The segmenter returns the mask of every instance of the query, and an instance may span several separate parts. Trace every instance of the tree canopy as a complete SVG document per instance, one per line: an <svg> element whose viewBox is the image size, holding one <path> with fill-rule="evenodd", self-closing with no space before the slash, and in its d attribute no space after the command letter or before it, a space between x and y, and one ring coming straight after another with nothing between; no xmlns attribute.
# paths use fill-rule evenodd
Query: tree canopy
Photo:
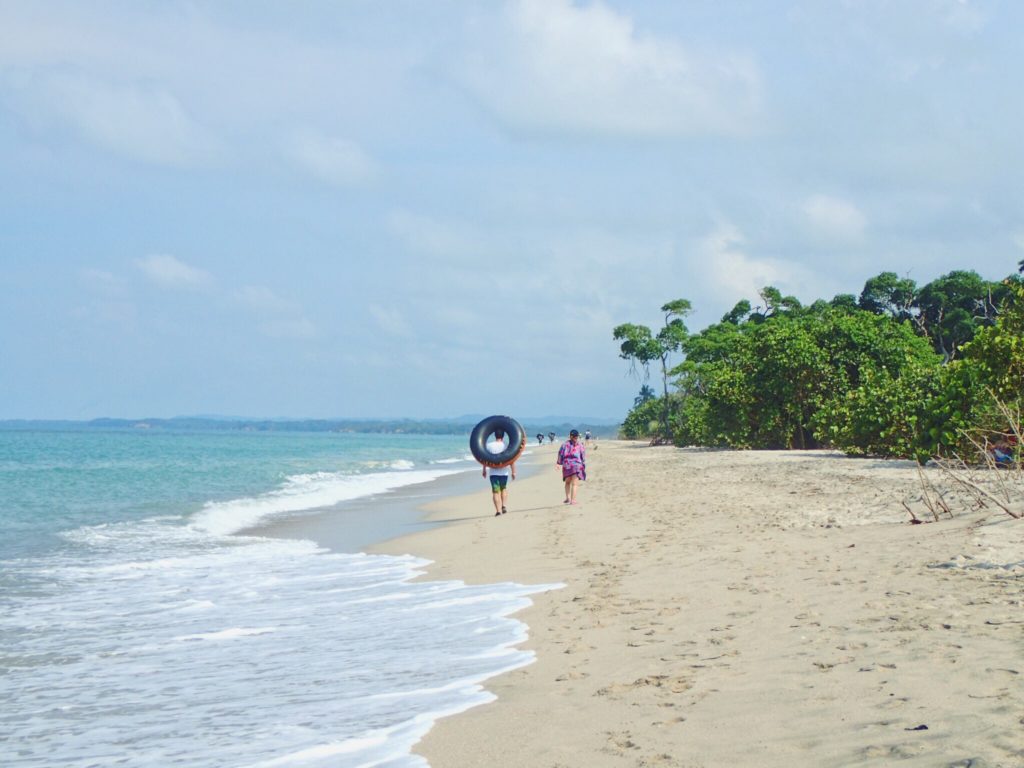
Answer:
<svg viewBox="0 0 1024 768"><path fill-rule="evenodd" d="M637 398L623 431L632 436L670 437L675 443L744 448L806 448L831 445L852 453L891 456L918 456L958 449L965 429L982 419L993 423L991 401L1022 403L1024 394L1024 279L1015 274L1001 282L987 282L972 271L953 271L919 288L913 280L887 271L867 280L859 297L847 294L805 305L771 285L761 289L757 307L742 299L715 324L691 335L681 320L691 311L691 303L682 298L663 305L664 325L656 334L643 325L618 325L612 334L620 343L620 355L647 371L652 361L660 364L664 387L659 399ZM669 366L669 356L683 357L675 366Z"/></svg>

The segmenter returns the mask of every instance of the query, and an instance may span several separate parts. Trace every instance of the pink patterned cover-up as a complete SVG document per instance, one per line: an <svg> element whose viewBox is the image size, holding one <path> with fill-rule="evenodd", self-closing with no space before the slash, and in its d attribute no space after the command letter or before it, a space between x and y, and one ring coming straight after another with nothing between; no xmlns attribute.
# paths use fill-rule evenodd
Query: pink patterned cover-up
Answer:
<svg viewBox="0 0 1024 768"><path fill-rule="evenodd" d="M562 466L562 474L564 480L575 475L581 480L586 480L585 455L585 449L582 443L578 442L574 445L571 440L565 442L560 448L558 454L557 464Z"/></svg>

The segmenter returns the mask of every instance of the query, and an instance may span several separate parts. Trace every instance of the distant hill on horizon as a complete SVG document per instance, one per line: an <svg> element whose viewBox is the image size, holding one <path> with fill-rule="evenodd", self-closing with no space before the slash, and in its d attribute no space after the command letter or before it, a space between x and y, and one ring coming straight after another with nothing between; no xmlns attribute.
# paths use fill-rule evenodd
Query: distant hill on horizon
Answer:
<svg viewBox="0 0 1024 768"><path fill-rule="evenodd" d="M88 420L54 420L16 419L0 420L0 430L36 429L47 430L76 429L147 429L217 431L283 431L429 434L467 434L484 416L465 415L447 419L396 419L350 418L322 419L255 418L208 416L183 416L168 418L100 418ZM539 418L527 417L515 417L529 434L554 432L562 436L572 428L583 430L588 429L600 436L616 435L620 420L548 416Z"/></svg>

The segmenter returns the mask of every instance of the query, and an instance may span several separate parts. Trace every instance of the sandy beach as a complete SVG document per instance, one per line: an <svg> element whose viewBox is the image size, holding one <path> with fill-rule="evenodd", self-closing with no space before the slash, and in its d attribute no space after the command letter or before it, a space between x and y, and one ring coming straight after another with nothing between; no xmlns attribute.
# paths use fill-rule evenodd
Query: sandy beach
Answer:
<svg viewBox="0 0 1024 768"><path fill-rule="evenodd" d="M532 584L562 582L565 588L541 594L517 617L527 623L536 663L487 682L498 700L439 722L416 749L436 768L463 766L788 766L1024 766L1024 522L989 510L958 510L954 518L913 526L900 501L912 502L920 492L916 469L908 462L857 460L826 452L717 452L604 441L588 457L589 475L578 506L564 507L554 445L533 446L525 462L538 465L535 475L511 484L510 514L494 519L487 489L431 502L428 516L449 524L377 545L375 551L433 559L427 578Z"/></svg>

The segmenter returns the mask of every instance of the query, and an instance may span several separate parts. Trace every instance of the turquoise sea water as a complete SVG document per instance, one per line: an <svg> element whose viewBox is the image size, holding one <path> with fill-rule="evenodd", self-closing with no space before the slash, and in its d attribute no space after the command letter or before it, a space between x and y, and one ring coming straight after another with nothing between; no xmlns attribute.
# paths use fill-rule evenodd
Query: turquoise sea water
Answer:
<svg viewBox="0 0 1024 768"><path fill-rule="evenodd" d="M295 512L345 499L344 487L374 478L384 483L387 470L407 473L398 479L429 479L447 469L466 469L466 439L456 436L325 433L116 430L83 429L79 431L0 431L0 524L5 534L0 541L0 558L39 552L66 544L59 534L82 526L141 520L163 515L190 517L207 505L241 499L255 499L305 482L308 499L295 498ZM337 492L332 496L325 486L333 482ZM411 468L426 474L407 475Z"/></svg>
<svg viewBox="0 0 1024 768"><path fill-rule="evenodd" d="M409 750L438 717L489 700L482 679L529 662L532 656L515 648L526 628L508 616L544 587L413 581L426 563L415 558L327 552L310 542L237 535L262 522L332 507L343 501L374 495L387 505L387 490L474 469L464 437L270 432L185 432L84 429L60 431L0 431L0 701L0 745L7 765L374 766L424 765Z"/></svg>

